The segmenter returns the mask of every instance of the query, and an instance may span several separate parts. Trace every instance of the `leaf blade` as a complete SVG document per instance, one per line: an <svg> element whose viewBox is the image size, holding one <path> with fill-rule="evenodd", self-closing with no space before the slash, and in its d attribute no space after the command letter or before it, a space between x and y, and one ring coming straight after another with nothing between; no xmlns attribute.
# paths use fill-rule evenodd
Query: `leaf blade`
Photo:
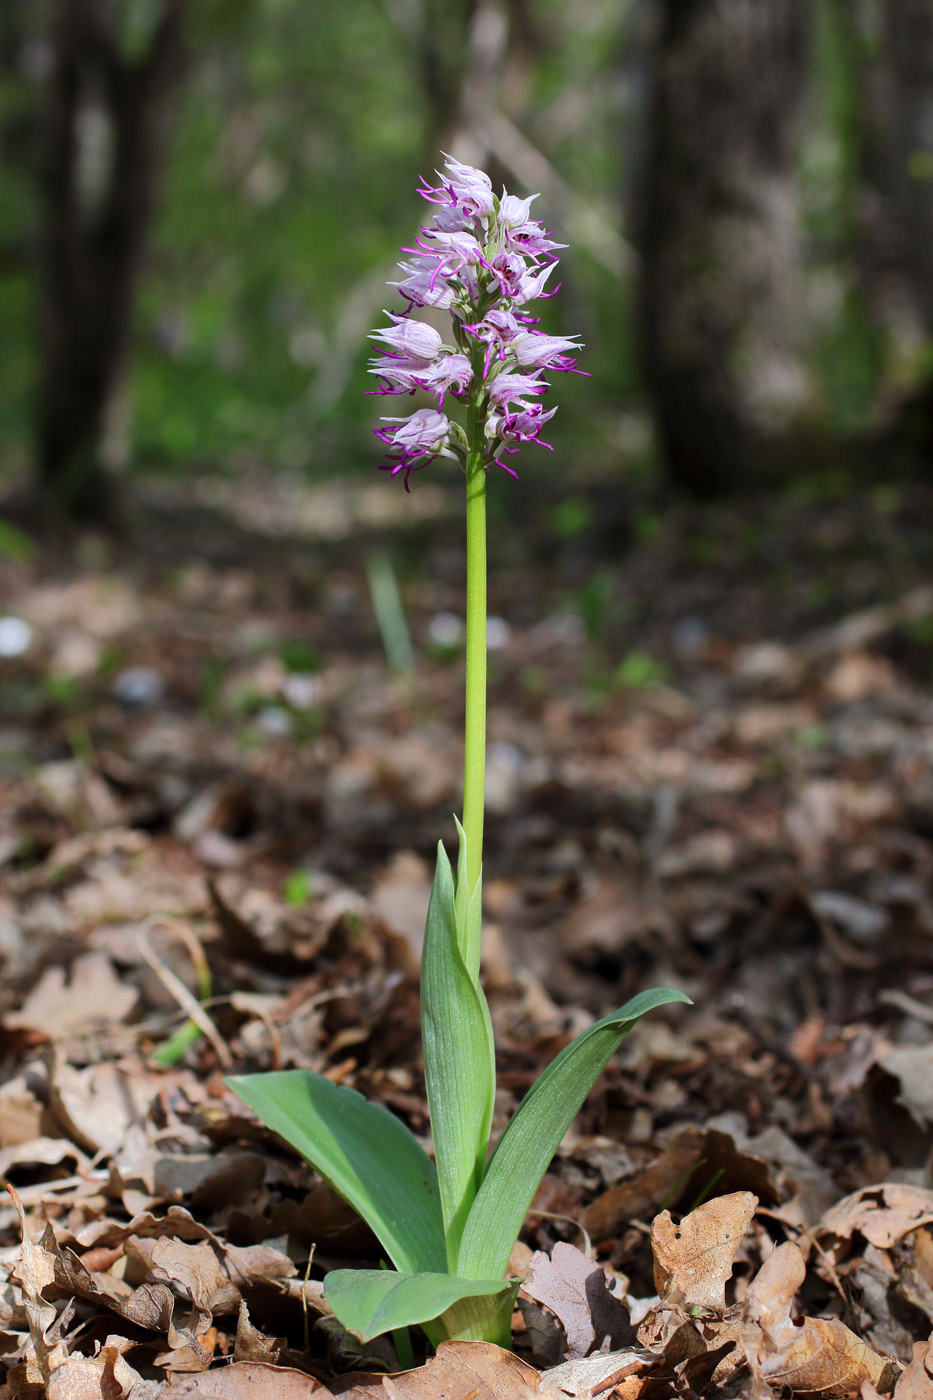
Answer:
<svg viewBox="0 0 933 1400"><path fill-rule="evenodd" d="M460 1237L484 1172L495 1093L495 1057L492 1027L487 1004L476 974L472 974L463 955L464 930L459 927L459 917L470 919L470 906L479 909L479 882L470 901L461 901L455 892L451 867L442 844L438 842L438 860L423 946L421 977L421 1020L426 1085L437 1165L449 1272L456 1273ZM461 870L464 857L465 837L461 835Z"/></svg>
<svg viewBox="0 0 933 1400"><path fill-rule="evenodd" d="M516 1293L518 1284L499 1280L468 1280L444 1273L402 1273L373 1270L334 1270L327 1274L324 1283L324 1296L338 1319L347 1329L360 1335L364 1343L399 1327L429 1324L466 1299L475 1299L474 1314L480 1320L486 1311L478 1300L489 1299L490 1327L501 1310L500 1298L507 1292Z"/></svg>
<svg viewBox="0 0 933 1400"><path fill-rule="evenodd" d="M690 1002L683 993L669 989L658 989L635 996L627 1005L588 1028L560 1053L532 1087L508 1125L490 1161L465 1226L457 1268L464 1277L491 1277L503 1272L533 1196L557 1148L586 1097L633 1024L646 1012L672 1002Z"/></svg>
<svg viewBox="0 0 933 1400"><path fill-rule="evenodd" d="M294 1070L227 1078L226 1084L271 1128L297 1149L374 1230L396 1267L405 1272L445 1269L444 1235L436 1168L408 1128L383 1106L369 1102L355 1091L308 1071Z"/></svg>

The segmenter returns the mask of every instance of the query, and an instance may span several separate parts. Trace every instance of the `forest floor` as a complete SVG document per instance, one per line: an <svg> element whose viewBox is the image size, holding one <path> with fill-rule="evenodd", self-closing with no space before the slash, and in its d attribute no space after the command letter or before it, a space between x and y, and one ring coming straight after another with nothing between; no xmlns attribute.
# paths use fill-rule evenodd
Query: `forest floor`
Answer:
<svg viewBox="0 0 933 1400"><path fill-rule="evenodd" d="M606 490L537 503L530 522L497 512L491 528L489 753L484 976L498 1042L497 1133L543 1066L578 1030L647 985L682 987L696 1004L657 1011L636 1027L588 1101L543 1182L512 1263L528 1280L514 1324L516 1356L458 1343L402 1376L389 1339L361 1347L328 1317L319 1285L329 1267L378 1261L378 1247L350 1211L224 1087L224 1073L293 1066L317 1069L391 1107L421 1136L428 1131L418 1031L418 956L437 837L452 845L461 773L463 552L454 497L425 479L408 498L385 482L304 489L197 481L142 485L129 543L82 536L31 548L12 532L0 540L0 1176L16 1190L0 1211L0 1396L85 1400L259 1393L503 1400L534 1393L648 1400L710 1393L933 1396L926 1356L933 1316L933 491L916 486L817 498L791 494L721 507L634 508ZM388 558L400 585L417 664L393 674L380 641L370 587L392 616Z"/></svg>

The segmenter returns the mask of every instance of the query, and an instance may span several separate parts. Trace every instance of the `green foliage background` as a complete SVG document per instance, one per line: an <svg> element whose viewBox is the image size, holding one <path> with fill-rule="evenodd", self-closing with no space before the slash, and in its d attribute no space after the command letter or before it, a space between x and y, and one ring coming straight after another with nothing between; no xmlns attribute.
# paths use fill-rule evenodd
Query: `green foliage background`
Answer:
<svg viewBox="0 0 933 1400"><path fill-rule="evenodd" d="M130 461L176 472L189 465L300 470L315 475L373 466L376 401L365 397L366 333L396 301L389 287L399 246L412 240L424 206L415 194L418 174L429 175L448 131L438 131L437 85L456 89L467 27L463 0L357 0L337 5L309 5L306 0L193 0L187 73L172 98L170 136L156 223L138 301L136 352L131 366ZM529 20L521 55L508 59L498 100L509 118L544 154L567 187L623 231L638 182L650 55L642 5L538 0L523 7ZM854 189L853 42L830 0L821 0L810 122L801 166L808 195L809 277L831 279L835 297L812 335L812 360L823 413L847 430L865 420L885 371L887 349L867 314L849 264ZM614 275L578 241L564 257L562 295L546 307L545 328L582 333L589 378L562 379L552 454L537 452L534 469L650 468L654 456L638 384L633 303L634 251L628 272ZM43 4L36 0L30 63L0 74L0 449L0 471L25 470L30 450L32 386L36 373L33 265L41 215L35 180L35 120L42 103ZM152 0L121 0L127 45L144 42ZM418 50L412 18L424 14L434 60ZM558 215L543 197L539 214L565 238Z"/></svg>

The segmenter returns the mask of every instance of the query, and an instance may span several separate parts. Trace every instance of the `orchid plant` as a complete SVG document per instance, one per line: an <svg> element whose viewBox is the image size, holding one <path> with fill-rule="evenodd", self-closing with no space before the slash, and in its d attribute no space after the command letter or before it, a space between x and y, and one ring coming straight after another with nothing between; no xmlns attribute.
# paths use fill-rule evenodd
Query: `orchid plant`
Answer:
<svg viewBox="0 0 933 1400"><path fill-rule="evenodd" d="M234 1077L227 1083L264 1122L295 1146L369 1224L395 1268L332 1271L325 1276L324 1295L340 1322L364 1339L420 1324L433 1345L453 1337L510 1344L510 1322L518 1281L507 1277L510 1256L537 1187L582 1103L637 1018L657 1006L688 999L676 990L649 990L588 1028L561 1052L532 1087L489 1156L495 1088L494 1034L480 978L486 705L486 493L488 470L494 464L515 475L506 457L534 441L556 410L543 408L547 371L575 371L576 338L543 334L525 307L544 295L561 247L529 213L534 197L495 196L488 175L447 156L440 185L418 191L437 210L402 264L398 288L409 308L372 336L384 347L370 365L384 395L431 394L437 407L385 419L376 434L389 448L384 468L405 479L442 456L459 462L466 478L467 577L465 771L456 879L442 842L428 911L421 970L421 1020L426 1087L433 1134L434 1161L406 1125L384 1108L318 1074L298 1070ZM410 318L413 307L443 308L452 316L452 346L432 325ZM444 412L448 399L465 406L465 427Z"/></svg>

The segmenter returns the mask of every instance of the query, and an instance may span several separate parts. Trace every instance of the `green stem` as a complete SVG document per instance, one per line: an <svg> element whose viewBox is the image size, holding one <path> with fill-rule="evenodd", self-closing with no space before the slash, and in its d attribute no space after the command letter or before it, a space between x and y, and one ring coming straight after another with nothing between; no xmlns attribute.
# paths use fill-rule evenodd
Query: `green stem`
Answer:
<svg viewBox="0 0 933 1400"><path fill-rule="evenodd" d="M469 892L473 892L481 875L484 816L486 721L486 469L483 463L485 424L478 403L470 404L468 423L469 448L466 465L467 508L466 517L467 549L465 756L463 826L467 841L467 876Z"/></svg>

